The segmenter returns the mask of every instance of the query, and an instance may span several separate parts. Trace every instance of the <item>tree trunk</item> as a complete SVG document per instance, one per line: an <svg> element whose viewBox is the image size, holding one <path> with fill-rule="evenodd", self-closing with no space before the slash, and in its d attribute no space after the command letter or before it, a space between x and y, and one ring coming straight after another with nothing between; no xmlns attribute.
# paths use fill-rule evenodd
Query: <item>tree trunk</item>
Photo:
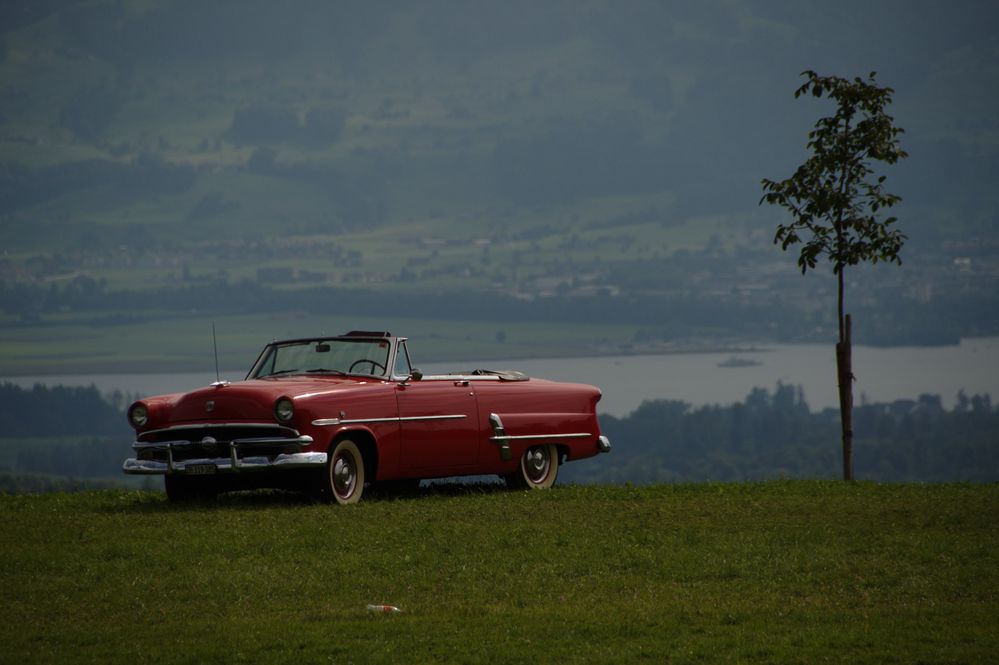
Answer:
<svg viewBox="0 0 999 665"><path fill-rule="evenodd" d="M836 353L843 454L843 479L847 481L853 481L852 441L853 437L852 426L852 408L853 404L852 385L853 378L852 367L852 347L851 318L848 313L845 317L845 325L841 339L836 346Z"/></svg>

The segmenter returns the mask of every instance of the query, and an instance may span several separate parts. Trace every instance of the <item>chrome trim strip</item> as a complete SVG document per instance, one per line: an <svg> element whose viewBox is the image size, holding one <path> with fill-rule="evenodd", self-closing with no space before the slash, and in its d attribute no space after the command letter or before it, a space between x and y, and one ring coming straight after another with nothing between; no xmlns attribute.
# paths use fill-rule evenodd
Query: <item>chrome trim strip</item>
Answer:
<svg viewBox="0 0 999 665"><path fill-rule="evenodd" d="M589 433L564 433L517 435L507 435L502 420L498 414L492 412L489 417L490 424L494 435L488 439L498 445L502 461L511 460L512 454L509 443L513 441L565 439L574 438L586 438L593 435ZM601 440L607 440L604 436Z"/></svg>
<svg viewBox="0 0 999 665"><path fill-rule="evenodd" d="M424 421L465 419L467 416L464 414L455 414L453 415L417 416L399 417L392 417L357 419L342 419L338 418L318 419L312 421L312 426L329 426L345 424L379 423L384 422L401 422Z"/></svg>
<svg viewBox="0 0 999 665"><path fill-rule="evenodd" d="M509 461L512 457L511 449L507 440L504 427L501 419L499 415L495 413L491 413L489 417L490 424L494 434L491 440L495 441L499 447L501 459L503 461Z"/></svg>
<svg viewBox="0 0 999 665"><path fill-rule="evenodd" d="M238 465L233 465L231 457L195 459L175 462L170 455L167 462L150 460L126 459L123 464L122 471L127 474L148 475L161 475L175 473L186 474L188 465L214 464L218 473L231 473L249 471L294 469L305 468L319 468L327 463L327 452L306 452L305 453L281 454L271 460L263 456L248 457L238 460Z"/></svg>
<svg viewBox="0 0 999 665"><path fill-rule="evenodd" d="M501 381L500 377L496 375L477 375L455 374L445 374L443 375L424 375L421 381L437 381L452 380L475 381Z"/></svg>
<svg viewBox="0 0 999 665"><path fill-rule="evenodd" d="M540 439L554 439L577 438L589 437L593 435L589 433L567 433L563 434L557 433L552 434L515 435L499 435L490 437L490 440L495 441L533 440Z"/></svg>

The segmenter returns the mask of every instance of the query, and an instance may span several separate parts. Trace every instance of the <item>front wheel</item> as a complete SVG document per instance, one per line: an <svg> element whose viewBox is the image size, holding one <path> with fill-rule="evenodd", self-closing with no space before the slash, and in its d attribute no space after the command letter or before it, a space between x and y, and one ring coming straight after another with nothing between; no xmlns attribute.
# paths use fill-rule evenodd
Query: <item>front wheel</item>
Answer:
<svg viewBox="0 0 999 665"><path fill-rule="evenodd" d="M554 485L558 470L558 453L556 445L541 445L528 448L522 457L517 471L504 477L509 487L517 489L547 489Z"/></svg>
<svg viewBox="0 0 999 665"><path fill-rule="evenodd" d="M347 438L336 443L329 456L319 491L321 497L330 501L334 500L339 504L351 504L356 503L361 499L365 480L365 472L364 461L360 451L356 444Z"/></svg>

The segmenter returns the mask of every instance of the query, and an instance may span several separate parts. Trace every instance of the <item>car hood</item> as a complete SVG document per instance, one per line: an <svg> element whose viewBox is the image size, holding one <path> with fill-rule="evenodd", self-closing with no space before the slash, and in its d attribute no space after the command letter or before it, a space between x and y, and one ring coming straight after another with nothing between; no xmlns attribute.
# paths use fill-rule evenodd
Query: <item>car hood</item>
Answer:
<svg viewBox="0 0 999 665"><path fill-rule="evenodd" d="M360 379L352 377L276 377L272 379L251 380L206 387L177 396L170 409L168 419L171 424L195 421L273 421L273 410L275 402L281 397L289 397L298 404L310 397L354 390L363 385L384 382L374 379Z"/></svg>

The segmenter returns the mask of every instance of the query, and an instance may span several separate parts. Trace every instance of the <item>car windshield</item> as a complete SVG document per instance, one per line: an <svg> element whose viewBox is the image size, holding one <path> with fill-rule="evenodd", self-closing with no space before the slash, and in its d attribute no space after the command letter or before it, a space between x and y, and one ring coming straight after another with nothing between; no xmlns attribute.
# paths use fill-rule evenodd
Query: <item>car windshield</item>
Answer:
<svg viewBox="0 0 999 665"><path fill-rule="evenodd" d="M355 339L324 339L318 340L278 343L270 345L252 370L248 378L262 378L279 375L304 374L356 374L374 376L385 376L390 347L389 340Z"/></svg>

